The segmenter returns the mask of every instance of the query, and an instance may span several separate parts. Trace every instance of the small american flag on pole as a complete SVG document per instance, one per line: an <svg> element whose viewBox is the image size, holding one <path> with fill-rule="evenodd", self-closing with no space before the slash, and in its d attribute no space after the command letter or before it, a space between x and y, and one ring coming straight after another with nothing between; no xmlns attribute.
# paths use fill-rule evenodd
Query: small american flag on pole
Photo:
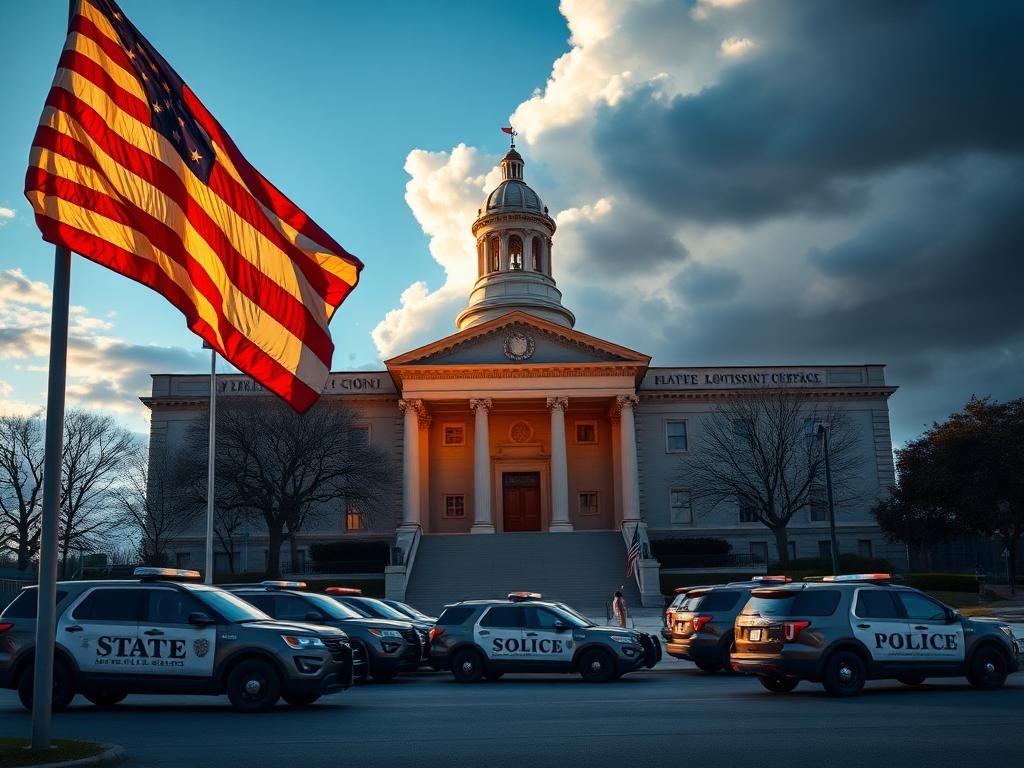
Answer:
<svg viewBox="0 0 1024 768"><path fill-rule="evenodd" d="M639 533L639 524L637 524L634 531L631 543L627 552L625 577L632 577L636 575L641 552L641 547Z"/></svg>

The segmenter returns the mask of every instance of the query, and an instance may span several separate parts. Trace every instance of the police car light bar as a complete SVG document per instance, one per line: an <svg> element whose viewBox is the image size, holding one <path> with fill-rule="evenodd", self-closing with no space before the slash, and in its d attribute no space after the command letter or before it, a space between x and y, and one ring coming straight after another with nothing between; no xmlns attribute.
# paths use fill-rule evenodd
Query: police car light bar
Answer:
<svg viewBox="0 0 1024 768"><path fill-rule="evenodd" d="M306 582L294 581L272 580L266 580L259 583L263 586L282 589L305 589L307 586Z"/></svg>
<svg viewBox="0 0 1024 768"><path fill-rule="evenodd" d="M828 582L868 581L889 581L893 578L892 574L884 573L867 573L865 574L849 574L829 576L824 576L821 581Z"/></svg>
<svg viewBox="0 0 1024 768"><path fill-rule="evenodd" d="M136 567L133 572L134 576L144 579L201 579L201 573L195 570L178 569L158 567Z"/></svg>
<svg viewBox="0 0 1024 768"><path fill-rule="evenodd" d="M514 602L534 600L542 600L542 594L535 592L512 592L507 595L507 599Z"/></svg>
<svg viewBox="0 0 1024 768"><path fill-rule="evenodd" d="M325 589L325 593L330 594L342 595L361 596L362 594L362 590L358 588L341 587L333 586Z"/></svg>
<svg viewBox="0 0 1024 768"><path fill-rule="evenodd" d="M792 583L792 578L782 575L761 575L751 577L751 581L766 583Z"/></svg>

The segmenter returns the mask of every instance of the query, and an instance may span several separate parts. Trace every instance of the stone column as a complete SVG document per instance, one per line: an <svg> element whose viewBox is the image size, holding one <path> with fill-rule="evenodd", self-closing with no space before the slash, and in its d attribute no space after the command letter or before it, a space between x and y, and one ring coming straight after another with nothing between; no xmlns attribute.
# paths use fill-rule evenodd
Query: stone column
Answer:
<svg viewBox="0 0 1024 768"><path fill-rule="evenodd" d="M616 403L620 416L620 454L623 521L640 521L638 466L634 412L633 407L638 401L637 395L621 395L616 397Z"/></svg>
<svg viewBox="0 0 1024 768"><path fill-rule="evenodd" d="M421 518L419 428L420 416L425 413L422 400L399 400L399 407L404 415L403 466L403 498L401 527L421 527Z"/></svg>
<svg viewBox="0 0 1024 768"><path fill-rule="evenodd" d="M545 400L551 415L551 503L552 515L549 530L553 532L564 532L574 530L569 517L568 475L564 413L569 399L562 397L551 397Z"/></svg>
<svg viewBox="0 0 1024 768"><path fill-rule="evenodd" d="M476 534L495 533L491 507L491 476L488 413L492 405L492 399L472 399L469 404L475 415L474 444L474 522L469 532Z"/></svg>

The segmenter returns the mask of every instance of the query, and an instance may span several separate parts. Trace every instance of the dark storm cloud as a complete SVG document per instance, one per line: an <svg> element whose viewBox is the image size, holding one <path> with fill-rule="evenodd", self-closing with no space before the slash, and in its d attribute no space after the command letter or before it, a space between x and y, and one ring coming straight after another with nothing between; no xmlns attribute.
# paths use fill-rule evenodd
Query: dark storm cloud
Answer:
<svg viewBox="0 0 1024 768"><path fill-rule="evenodd" d="M731 269L714 265L707 265L699 263L691 263L672 280L671 290L680 294L691 304L697 304L728 299L736 295L741 285L742 280L740 274Z"/></svg>
<svg viewBox="0 0 1024 768"><path fill-rule="evenodd" d="M791 212L853 211L866 203L871 176L903 165L943 162L949 156L971 152L1018 153L1024 148L1024 99L1020 98L1024 53L1019 37L1024 24L1024 2L914 2L818 0L806 3L751 3L742 10L758 45L749 56L726 69L718 83L696 94L666 98L653 87L641 88L599 116L595 138L600 146L616 148L600 155L610 177L658 209L684 219L748 221Z"/></svg>
<svg viewBox="0 0 1024 768"><path fill-rule="evenodd" d="M644 273L654 271L666 264L677 263L681 265L688 256L686 248L671 232L667 224L640 211L616 212L580 226L574 222L564 228L565 237L573 240L572 249L584 262L588 270L594 268L615 273ZM559 248L556 243L552 254Z"/></svg>

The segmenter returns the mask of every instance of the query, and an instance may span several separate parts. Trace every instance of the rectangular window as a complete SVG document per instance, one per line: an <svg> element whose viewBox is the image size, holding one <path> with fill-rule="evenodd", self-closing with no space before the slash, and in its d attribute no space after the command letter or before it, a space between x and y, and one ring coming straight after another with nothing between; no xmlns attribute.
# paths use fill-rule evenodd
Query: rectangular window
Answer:
<svg viewBox="0 0 1024 768"><path fill-rule="evenodd" d="M809 493L809 518L811 522L828 522L828 508L826 490L821 486L816 484L811 486Z"/></svg>
<svg viewBox="0 0 1024 768"><path fill-rule="evenodd" d="M190 552L179 552L175 554L176 569L188 569L190 564Z"/></svg>
<svg viewBox="0 0 1024 768"><path fill-rule="evenodd" d="M804 420L804 430L805 448L809 453L814 454L818 451L816 445L818 439L817 436L817 426L819 422L817 419L810 418Z"/></svg>
<svg viewBox="0 0 1024 768"><path fill-rule="evenodd" d="M666 452L684 452L688 450L687 433L687 424L685 420L667 420L665 423L666 441Z"/></svg>
<svg viewBox="0 0 1024 768"><path fill-rule="evenodd" d="M687 489L674 488L670 490L670 525L689 525L693 523L691 499L690 491Z"/></svg>
<svg viewBox="0 0 1024 768"><path fill-rule="evenodd" d="M753 425L749 420L743 419L734 420L732 424L734 440L734 447L739 448L750 448L753 440Z"/></svg>
<svg viewBox="0 0 1024 768"><path fill-rule="evenodd" d="M465 496L462 494L448 494L444 496L445 504L445 517L450 518L461 518L465 516Z"/></svg>
<svg viewBox="0 0 1024 768"><path fill-rule="evenodd" d="M589 515L591 516L599 514L598 497L598 492L579 492L579 505L578 510L580 515Z"/></svg>
<svg viewBox="0 0 1024 768"><path fill-rule="evenodd" d="M872 540L858 540L858 555L865 558L873 558L873 545Z"/></svg>
<svg viewBox="0 0 1024 768"><path fill-rule="evenodd" d="M575 424L575 442L578 444L596 444L597 440L596 421L577 421Z"/></svg>
<svg viewBox="0 0 1024 768"><path fill-rule="evenodd" d="M353 504L348 504L346 508L346 518L345 527L346 531L365 531L367 527L366 517L365 513Z"/></svg>
<svg viewBox="0 0 1024 768"><path fill-rule="evenodd" d="M350 428L348 434L350 446L355 449L364 449L369 447L370 443L370 431L369 426L362 425Z"/></svg>
<svg viewBox="0 0 1024 768"><path fill-rule="evenodd" d="M443 445L447 447L457 446L461 446L465 444L465 428L463 424L443 424Z"/></svg>
<svg viewBox="0 0 1024 768"><path fill-rule="evenodd" d="M831 544L829 540L818 540L819 558L830 559L831 557Z"/></svg>
<svg viewBox="0 0 1024 768"><path fill-rule="evenodd" d="M767 563L768 559L768 546L766 542L760 541L749 542L749 550L752 557L757 563Z"/></svg>
<svg viewBox="0 0 1024 768"><path fill-rule="evenodd" d="M745 504L741 503L739 507L739 523L746 524L757 523L758 519L753 505Z"/></svg>

